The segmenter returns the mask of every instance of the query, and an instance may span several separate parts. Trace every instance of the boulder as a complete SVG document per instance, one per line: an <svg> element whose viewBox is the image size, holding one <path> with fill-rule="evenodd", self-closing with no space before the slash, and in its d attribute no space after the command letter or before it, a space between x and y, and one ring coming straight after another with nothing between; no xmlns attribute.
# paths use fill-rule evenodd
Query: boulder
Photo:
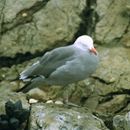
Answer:
<svg viewBox="0 0 130 130"><path fill-rule="evenodd" d="M77 130L81 129L90 130L108 130L105 126L102 120L91 114L86 112L85 109L81 108L82 109L78 108L79 109L73 108L69 109L66 107L60 106L53 104L47 104L39 103L41 104L36 104L32 105L30 116L29 125L29 130L41 129L48 130L62 130L60 129L70 130L74 129Z"/></svg>
<svg viewBox="0 0 130 130"><path fill-rule="evenodd" d="M86 7L86 1L84 0L80 1L76 0L73 2L74 1L58 0L42 0L44 1L38 0L29 0L28 2L25 0L15 1L17 0L13 0L10 2L3 2L0 4L1 12L1 23L1 29L0 52L0 56L9 57L13 57L20 53L20 54L24 54L28 52L32 54L36 53L37 52L42 52L55 46L62 46L68 42L70 42L73 38L78 29L82 19L81 19L80 15L85 7ZM2 17L3 15L4 13L4 17Z"/></svg>

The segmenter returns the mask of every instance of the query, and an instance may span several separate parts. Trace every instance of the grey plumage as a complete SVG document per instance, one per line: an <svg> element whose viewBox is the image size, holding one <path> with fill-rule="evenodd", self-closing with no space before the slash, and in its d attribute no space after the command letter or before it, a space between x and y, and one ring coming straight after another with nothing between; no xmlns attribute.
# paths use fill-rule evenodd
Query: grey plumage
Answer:
<svg viewBox="0 0 130 130"><path fill-rule="evenodd" d="M71 45L64 47L60 47L46 53L43 56L40 60L28 68L20 74L20 79L24 81L25 79L25 81L29 78L31 78L32 79L29 84L28 84L22 89L24 93L31 89L35 87L38 87L45 84L52 85L63 85L63 86L68 84L82 80L86 78L95 71L99 61L97 52L91 52L91 50L93 47L93 41L89 36L85 35L84 36L80 36L75 42L73 45Z"/></svg>

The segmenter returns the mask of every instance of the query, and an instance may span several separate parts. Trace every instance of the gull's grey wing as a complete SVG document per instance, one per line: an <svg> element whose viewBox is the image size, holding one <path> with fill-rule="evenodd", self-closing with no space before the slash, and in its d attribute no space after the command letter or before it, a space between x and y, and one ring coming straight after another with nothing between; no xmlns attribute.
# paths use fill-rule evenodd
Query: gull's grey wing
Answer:
<svg viewBox="0 0 130 130"><path fill-rule="evenodd" d="M65 64L65 62L66 62L73 59L75 55L76 51L76 50L72 45L70 46L64 47L60 47L46 53L43 56L39 61L35 63L27 69L20 74L20 79L25 79L29 77L37 76L41 75L45 77L47 77L54 71L59 67Z"/></svg>
<svg viewBox="0 0 130 130"><path fill-rule="evenodd" d="M82 51L82 53L79 49L78 53L79 54L75 56L77 57L73 59L68 61L63 65L59 67L54 71L53 71L49 77L49 79L47 79L49 84L61 85L65 85L75 82L82 80L86 78L90 75L96 70L98 63L98 57L94 55L89 54L87 51Z"/></svg>

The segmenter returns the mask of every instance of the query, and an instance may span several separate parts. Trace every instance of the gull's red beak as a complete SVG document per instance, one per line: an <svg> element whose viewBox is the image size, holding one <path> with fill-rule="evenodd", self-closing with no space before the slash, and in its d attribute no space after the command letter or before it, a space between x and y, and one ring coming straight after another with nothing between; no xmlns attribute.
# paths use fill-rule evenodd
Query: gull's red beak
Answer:
<svg viewBox="0 0 130 130"><path fill-rule="evenodd" d="M97 55L97 51L94 47L90 49L90 52L95 53L93 54Z"/></svg>

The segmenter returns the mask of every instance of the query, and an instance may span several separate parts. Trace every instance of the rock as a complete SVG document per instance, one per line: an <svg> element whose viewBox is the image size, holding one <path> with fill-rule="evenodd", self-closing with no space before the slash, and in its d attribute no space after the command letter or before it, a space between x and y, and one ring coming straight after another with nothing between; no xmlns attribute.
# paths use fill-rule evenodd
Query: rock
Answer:
<svg viewBox="0 0 130 130"><path fill-rule="evenodd" d="M19 128L19 124L20 126L19 121L19 120L15 118L11 118L9 121L9 123L12 127L11 128L15 129Z"/></svg>
<svg viewBox="0 0 130 130"><path fill-rule="evenodd" d="M99 95L98 97L98 92L96 88L96 85L94 80L90 78L87 79L71 85L67 88L66 87L67 91L66 89L66 95L67 93L69 97L69 101L80 106L87 107L85 108L89 109L87 110L92 112L95 111L96 108L98 103Z"/></svg>
<svg viewBox="0 0 130 130"><path fill-rule="evenodd" d="M55 101L55 104L59 105L63 105L64 103L61 101L57 101L59 100Z"/></svg>
<svg viewBox="0 0 130 130"><path fill-rule="evenodd" d="M14 102L19 101L17 100L21 100L23 105L23 108L28 109L29 109L30 106L29 105L27 100L26 99L26 98L25 94L19 93L8 91L1 91L0 89L1 94L0 95L0 114L5 113L5 103L9 101Z"/></svg>
<svg viewBox="0 0 130 130"><path fill-rule="evenodd" d="M21 100L19 100L15 103L13 103L13 102L9 100L9 102L8 100L5 104L5 114L1 114L0 117L0 130L10 130L8 129L16 130L23 126L28 119L29 118L29 114L30 110L26 109L25 110L22 106L22 104Z"/></svg>
<svg viewBox="0 0 130 130"><path fill-rule="evenodd" d="M7 129L8 130L8 121L9 119L7 115L3 114L1 114L0 117L0 130L6 130Z"/></svg>
<svg viewBox="0 0 130 130"><path fill-rule="evenodd" d="M48 100L46 103L48 104L53 103L54 103L53 100Z"/></svg>
<svg viewBox="0 0 130 130"><path fill-rule="evenodd" d="M101 82L105 82L104 83L109 85L110 84L117 83L118 81L118 84L117 85L123 88L126 88L124 87L126 86L129 87L127 85L129 80L129 77L128 80L124 81L124 83L126 85L124 86L119 84L119 83L124 76L128 77L130 70L129 72L130 61L129 54L127 51L128 51L128 50L122 47L116 47L111 49L102 47L99 49L100 53L100 65L96 72L93 76L98 78ZM124 60L125 58L125 62Z"/></svg>
<svg viewBox="0 0 130 130"><path fill-rule="evenodd" d="M122 36L124 36L127 29L129 25L129 16L126 15L126 9L127 1L113 0L115 1L110 0L109 2L104 0L98 0L97 3L97 7L96 12L97 10L98 16L99 16L98 21L95 28L95 35L96 41L101 44L114 42L118 43L120 38L121 40Z"/></svg>
<svg viewBox="0 0 130 130"><path fill-rule="evenodd" d="M98 104L98 106L96 110L96 111L100 112L99 111L103 113L110 114L114 114L120 112L125 105L126 107L127 101L128 103L127 97L128 99L127 95L124 94L120 95L122 94L114 96L113 97L112 95L111 100L103 102L103 103Z"/></svg>
<svg viewBox="0 0 130 130"><path fill-rule="evenodd" d="M37 0L31 0L27 2L26 0L22 0L18 1L13 0L12 2L7 2L5 5L4 2L0 4L0 8L2 8L0 15L4 14L4 18L3 16L2 19L1 26L2 24L1 33L2 33L1 37L0 52L0 56L13 57L17 54L20 53L24 54L28 52L32 53L36 53L38 51L40 52L44 50L49 49L55 46L62 46L68 42L70 42L73 38L78 29L81 22L80 14L81 14L83 10L86 6L86 0L79 1L79 0L72 1L60 0L46 0L41 1Z"/></svg>
<svg viewBox="0 0 130 130"><path fill-rule="evenodd" d="M29 100L29 104L33 104L38 102L38 100L32 98L30 99Z"/></svg>
<svg viewBox="0 0 130 130"><path fill-rule="evenodd" d="M129 54L127 49L122 47L115 47L111 49L107 48L108 49L104 48L100 50L99 49L101 56L101 60L100 65L95 74L93 75L96 79L95 83L93 84L96 84L97 95L99 95L97 100L96 101L98 102L97 106L95 110L98 111L108 114L109 113L118 113L124 110L122 109L125 108L127 105L128 100L129 102L129 94L130 70L129 68L130 64L130 59ZM113 79L115 80L112 80Z"/></svg>
<svg viewBox="0 0 130 130"><path fill-rule="evenodd" d="M6 80L10 81L16 79L18 76L18 74L16 66L11 66L13 67L8 68L10 67L4 67L0 68L0 79L1 81Z"/></svg>
<svg viewBox="0 0 130 130"><path fill-rule="evenodd" d="M27 95L29 96L27 97L31 99L32 97L33 99L43 101L48 100L47 95L47 93L43 91L38 88L33 88L35 89L30 90Z"/></svg>
<svg viewBox="0 0 130 130"><path fill-rule="evenodd" d="M77 129L75 130L81 129L90 130L108 130L105 126L102 120L91 114L86 112L81 108L82 109L71 108L73 109L68 109L64 107L48 104L46 104L40 103L42 104L38 104L32 105L31 113L30 117L29 126L30 129L28 130L41 129L47 130L45 129L54 130L54 129L57 130L63 129L68 130Z"/></svg>
<svg viewBox="0 0 130 130"><path fill-rule="evenodd" d="M113 119L113 124L114 130L130 130L130 112L128 112L125 116L121 115L116 115Z"/></svg>
<svg viewBox="0 0 130 130"><path fill-rule="evenodd" d="M130 36L129 38L130 34L130 25L127 29L127 31L125 35L123 37L121 41L126 48L130 48L130 41L129 43L130 39Z"/></svg>
<svg viewBox="0 0 130 130"><path fill-rule="evenodd" d="M111 6L111 5L113 1L111 0L107 1L103 0L102 1L100 0L95 1L97 2L97 4L96 11L100 19L104 17L108 10L108 7Z"/></svg>
<svg viewBox="0 0 130 130"><path fill-rule="evenodd" d="M127 1L126 10L127 13L130 17L130 1Z"/></svg>

